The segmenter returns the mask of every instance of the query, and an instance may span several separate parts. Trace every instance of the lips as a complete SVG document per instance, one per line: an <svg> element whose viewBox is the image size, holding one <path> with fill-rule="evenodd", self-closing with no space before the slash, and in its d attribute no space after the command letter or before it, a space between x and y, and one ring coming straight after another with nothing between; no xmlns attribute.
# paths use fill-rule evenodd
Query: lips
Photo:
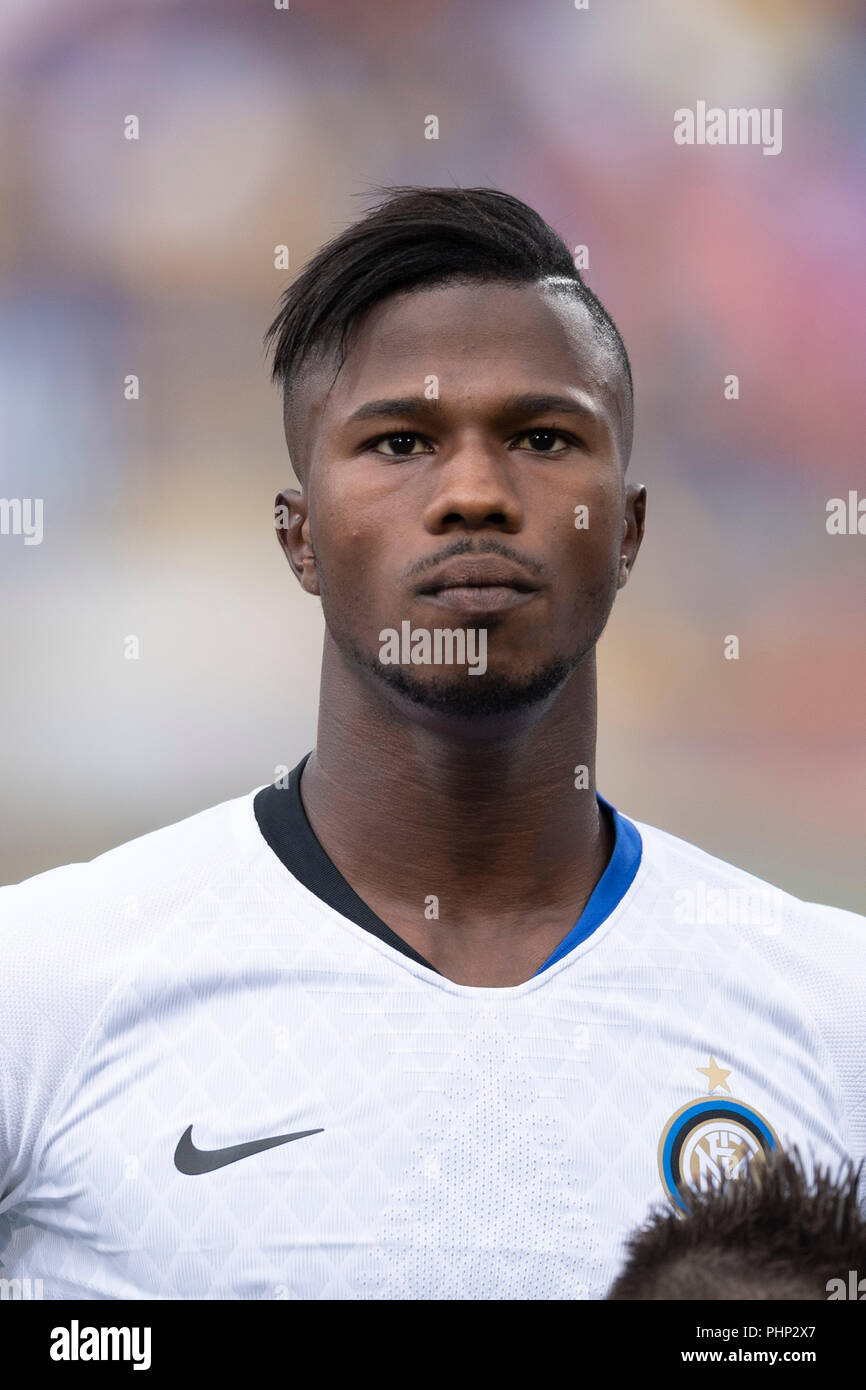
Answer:
<svg viewBox="0 0 866 1390"><path fill-rule="evenodd" d="M437 594L452 589L508 588L523 593L536 592L539 586L518 566L496 557L462 557L446 563L437 569L418 586L416 592L425 595Z"/></svg>
<svg viewBox="0 0 866 1390"><path fill-rule="evenodd" d="M453 611L469 614L491 613L526 603L539 591L539 587L521 567L495 556L485 557L459 557L440 566L416 588L418 595Z"/></svg>

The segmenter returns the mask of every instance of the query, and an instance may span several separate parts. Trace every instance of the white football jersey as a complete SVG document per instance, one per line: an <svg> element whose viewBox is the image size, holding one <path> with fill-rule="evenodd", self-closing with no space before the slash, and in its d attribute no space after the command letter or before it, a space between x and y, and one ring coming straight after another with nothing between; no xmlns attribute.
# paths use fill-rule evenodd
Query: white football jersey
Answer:
<svg viewBox="0 0 866 1390"><path fill-rule="evenodd" d="M257 789L83 863L61 867L0 891L0 1274L57 1299L602 1299L621 1267L624 1238L660 1203L684 1208L689 1187L744 1173L776 1145L797 1144L806 1157L832 1163L866 1154L866 920L850 912L804 903L658 829L632 822L599 800L617 830L612 858L577 925L536 975L516 987L476 987L452 983L395 936L351 890L312 833L299 796L300 764L286 786Z"/></svg>

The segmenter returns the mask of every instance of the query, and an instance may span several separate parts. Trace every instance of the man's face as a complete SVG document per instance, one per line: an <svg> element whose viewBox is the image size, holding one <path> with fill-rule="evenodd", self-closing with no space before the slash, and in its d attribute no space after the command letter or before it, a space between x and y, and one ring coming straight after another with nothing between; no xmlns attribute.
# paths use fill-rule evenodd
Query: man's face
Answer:
<svg viewBox="0 0 866 1390"><path fill-rule="evenodd" d="M643 489L625 488L623 447L626 387L619 363L574 295L540 284L458 283L400 294L378 304L356 330L345 362L332 389L333 365L315 369L304 381L292 431L304 493L280 494L294 521L279 537L305 588L320 595L330 636L347 659L420 705L464 715L491 713L532 704L557 690L596 643L639 545L643 526ZM383 631L465 629L486 631L486 671L472 675L468 665L383 662Z"/></svg>

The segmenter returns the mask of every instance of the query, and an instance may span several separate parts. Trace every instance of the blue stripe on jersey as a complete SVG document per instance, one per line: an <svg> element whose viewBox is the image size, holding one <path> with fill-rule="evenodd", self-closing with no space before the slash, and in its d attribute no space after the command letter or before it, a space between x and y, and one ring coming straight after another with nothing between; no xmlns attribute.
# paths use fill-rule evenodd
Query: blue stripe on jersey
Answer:
<svg viewBox="0 0 866 1390"><path fill-rule="evenodd" d="M576 924L535 974L539 974L563 958L593 933L608 917L624 896L634 879L641 861L642 841L636 826L622 815L601 796L597 794L597 801L611 813L615 831L615 842L611 857Z"/></svg>

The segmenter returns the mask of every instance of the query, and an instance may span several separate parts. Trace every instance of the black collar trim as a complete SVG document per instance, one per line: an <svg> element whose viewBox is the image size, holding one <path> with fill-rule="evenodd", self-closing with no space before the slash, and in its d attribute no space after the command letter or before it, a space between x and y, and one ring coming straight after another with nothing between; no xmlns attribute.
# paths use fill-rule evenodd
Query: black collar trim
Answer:
<svg viewBox="0 0 866 1390"><path fill-rule="evenodd" d="M307 818L300 792L301 775L309 757L309 752L289 774L286 785L273 784L260 790L253 800L254 811L259 828L265 840L288 871L310 891L334 910L417 963L438 974L434 967L385 924L358 895L333 863L318 840Z"/></svg>

